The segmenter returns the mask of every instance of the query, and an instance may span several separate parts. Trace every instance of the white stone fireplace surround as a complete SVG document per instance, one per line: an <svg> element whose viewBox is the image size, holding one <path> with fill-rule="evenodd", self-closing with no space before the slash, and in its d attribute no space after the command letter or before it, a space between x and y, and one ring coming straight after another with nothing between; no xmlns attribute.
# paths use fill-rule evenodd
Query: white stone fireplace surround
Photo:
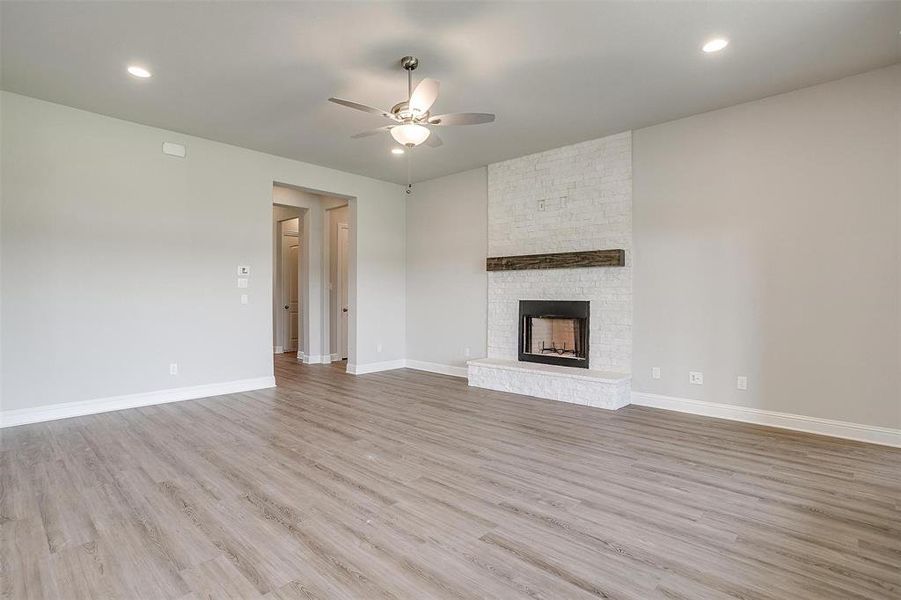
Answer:
<svg viewBox="0 0 901 600"><path fill-rule="evenodd" d="M618 408L629 403L632 344L632 210L631 131L490 165L488 169L488 256L508 256L622 248L625 252L625 266L489 272L488 277L488 358L469 362L469 385L606 408ZM518 362L519 300L586 300L590 302L589 369Z"/></svg>

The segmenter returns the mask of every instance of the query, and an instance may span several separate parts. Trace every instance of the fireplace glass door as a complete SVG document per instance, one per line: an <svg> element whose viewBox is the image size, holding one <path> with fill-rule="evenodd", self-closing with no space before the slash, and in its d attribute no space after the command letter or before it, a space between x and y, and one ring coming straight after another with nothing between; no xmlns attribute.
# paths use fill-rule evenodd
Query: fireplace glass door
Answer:
<svg viewBox="0 0 901 600"><path fill-rule="evenodd" d="M588 302L572 301L520 301L520 326L519 359L525 361L588 368Z"/></svg>
<svg viewBox="0 0 901 600"><path fill-rule="evenodd" d="M531 354L559 356L576 360L580 359L581 350L580 346L581 334L581 327L580 320L571 318L545 317L530 317L529 322L529 329L531 334L525 344L524 352Z"/></svg>

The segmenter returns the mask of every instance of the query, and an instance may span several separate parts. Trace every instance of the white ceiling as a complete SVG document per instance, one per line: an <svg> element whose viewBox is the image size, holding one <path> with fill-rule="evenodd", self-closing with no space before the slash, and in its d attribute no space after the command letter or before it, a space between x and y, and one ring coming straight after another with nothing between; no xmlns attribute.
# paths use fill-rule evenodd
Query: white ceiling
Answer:
<svg viewBox="0 0 901 600"><path fill-rule="evenodd" d="M406 96L405 73L396 65L401 55L414 54L422 60L416 76L439 78L443 88L433 112L476 111L497 113L494 124L441 129L444 147L416 149L413 180L427 179L518 156L755 99L895 63L901 59L901 2L526 2L522 3L166 2L0 2L0 64L3 89L88 110L386 180L405 182L405 161L389 154L389 135L353 140L351 134L384 124L378 116L353 111L325 101L333 95L388 109ZM720 54L704 55L698 47L714 34L728 37L732 43ZM155 76L139 81L124 72L130 62L146 64Z"/></svg>

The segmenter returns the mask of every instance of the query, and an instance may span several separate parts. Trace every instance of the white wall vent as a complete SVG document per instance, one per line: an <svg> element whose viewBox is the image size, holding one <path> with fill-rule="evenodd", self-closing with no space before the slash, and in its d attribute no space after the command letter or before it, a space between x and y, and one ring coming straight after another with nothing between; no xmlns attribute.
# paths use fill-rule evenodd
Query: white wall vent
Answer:
<svg viewBox="0 0 901 600"><path fill-rule="evenodd" d="M180 158L185 158L186 154L186 147L183 145L171 142L164 142L162 145L162 150L164 154Z"/></svg>

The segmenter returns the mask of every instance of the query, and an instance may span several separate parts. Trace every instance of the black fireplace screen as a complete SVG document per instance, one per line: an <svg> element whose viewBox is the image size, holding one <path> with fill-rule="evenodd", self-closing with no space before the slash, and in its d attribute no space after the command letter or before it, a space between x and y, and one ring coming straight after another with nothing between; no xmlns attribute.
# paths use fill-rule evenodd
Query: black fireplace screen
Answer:
<svg viewBox="0 0 901 600"><path fill-rule="evenodd" d="M531 301L521 300L520 305L519 348L519 360L524 361L585 368L589 367L589 301Z"/></svg>

